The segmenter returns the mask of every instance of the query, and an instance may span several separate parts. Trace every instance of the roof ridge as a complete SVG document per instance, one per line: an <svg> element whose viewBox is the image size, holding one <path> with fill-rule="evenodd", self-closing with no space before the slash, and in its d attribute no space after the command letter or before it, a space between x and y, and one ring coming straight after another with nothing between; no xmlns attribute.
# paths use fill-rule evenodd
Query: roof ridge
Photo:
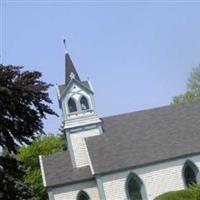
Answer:
<svg viewBox="0 0 200 200"><path fill-rule="evenodd" d="M102 116L101 119L106 119L114 117L123 116L131 114L136 114L141 112L145 112L155 110L170 108L171 106L171 108L174 107L181 107L185 105L199 104L198 103L200 104L200 102L196 101L197 102L185 103L180 104L172 105L174 104L159 106L160 107L148 108L140 110L133 111L125 113L114 114L109 116Z"/></svg>

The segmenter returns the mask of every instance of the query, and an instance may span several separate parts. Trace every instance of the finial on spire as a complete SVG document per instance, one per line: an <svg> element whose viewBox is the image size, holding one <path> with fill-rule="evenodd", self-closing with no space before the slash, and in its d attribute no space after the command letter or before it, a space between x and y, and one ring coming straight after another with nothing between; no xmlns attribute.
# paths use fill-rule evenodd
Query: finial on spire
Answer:
<svg viewBox="0 0 200 200"><path fill-rule="evenodd" d="M67 51L66 39L67 38L63 37L63 41L65 52L65 54L69 53Z"/></svg>

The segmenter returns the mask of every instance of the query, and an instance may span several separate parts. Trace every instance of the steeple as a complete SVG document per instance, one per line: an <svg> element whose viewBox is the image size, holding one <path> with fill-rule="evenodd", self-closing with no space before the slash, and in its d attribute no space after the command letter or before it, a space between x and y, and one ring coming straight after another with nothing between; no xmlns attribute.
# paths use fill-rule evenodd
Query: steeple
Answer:
<svg viewBox="0 0 200 200"><path fill-rule="evenodd" d="M71 79L75 79L80 81L79 75L78 74L75 68L71 59L67 50L66 40L67 39L63 38L63 42L65 51L65 85L67 85Z"/></svg>
<svg viewBox="0 0 200 200"><path fill-rule="evenodd" d="M80 81L79 75L78 74L70 57L68 53L66 51L65 56L65 85L67 85L71 79L75 79Z"/></svg>
<svg viewBox="0 0 200 200"><path fill-rule="evenodd" d="M59 105L62 110L64 123L64 131L67 139L68 145L69 150L72 161L74 167L80 167L89 165L89 159L85 143L85 138L94 136L102 134L101 125L101 121L96 113L94 101L94 92L92 89L91 83L88 81L81 81L79 76L67 51L66 47L65 38L63 41L65 49L65 84L57 86Z"/></svg>

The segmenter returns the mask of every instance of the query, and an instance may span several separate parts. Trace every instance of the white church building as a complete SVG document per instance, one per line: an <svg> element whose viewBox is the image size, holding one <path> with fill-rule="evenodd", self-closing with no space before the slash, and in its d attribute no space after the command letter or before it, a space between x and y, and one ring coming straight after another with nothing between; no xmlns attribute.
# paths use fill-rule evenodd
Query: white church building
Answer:
<svg viewBox="0 0 200 200"><path fill-rule="evenodd" d="M59 105L62 111L64 120L64 129L67 141L68 150L47 156L40 156L40 162L44 186L48 189L49 200L124 200L128 199L135 200L152 200L161 194L170 191L180 190L185 188L191 183L196 183L199 181L200 159L200 103L173 105L141 111L134 112L101 118L96 113L94 97L94 90L90 82L81 80L74 66L68 53L65 53L65 84L57 86L57 90Z"/></svg>

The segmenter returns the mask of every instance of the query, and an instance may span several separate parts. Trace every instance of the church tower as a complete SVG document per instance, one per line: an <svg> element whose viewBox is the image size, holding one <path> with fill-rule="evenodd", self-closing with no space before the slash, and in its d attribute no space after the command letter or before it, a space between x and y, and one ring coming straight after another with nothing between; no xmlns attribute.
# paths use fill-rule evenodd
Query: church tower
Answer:
<svg viewBox="0 0 200 200"><path fill-rule="evenodd" d="M65 56L65 84L56 86L57 90L59 105L62 111L64 123L64 131L66 135L68 147L73 165L76 167L81 167L89 165L89 157L85 141L85 138L94 136L99 135L102 133L101 125L101 121L98 117L96 113L94 99L94 92L90 81L81 81L81 80L68 53L66 51Z"/></svg>

